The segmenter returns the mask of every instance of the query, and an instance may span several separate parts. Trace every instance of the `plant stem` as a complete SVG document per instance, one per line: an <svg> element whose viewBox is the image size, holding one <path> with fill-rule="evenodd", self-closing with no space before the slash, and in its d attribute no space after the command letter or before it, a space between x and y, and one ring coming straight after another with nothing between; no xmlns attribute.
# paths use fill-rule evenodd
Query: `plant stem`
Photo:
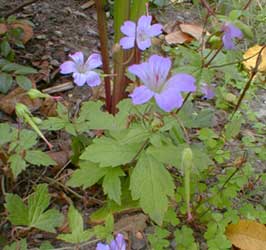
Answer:
<svg viewBox="0 0 266 250"><path fill-rule="evenodd" d="M244 97L245 97L246 93L250 87L251 83L258 71L260 63L261 63L261 56L263 51L266 47L266 45L264 45L260 50L258 54L258 56L256 62L255 67L253 68L249 78L245 86L243 91L240 96L233 112L231 119L232 119L235 113L236 113L240 106Z"/></svg>
<svg viewBox="0 0 266 250"><path fill-rule="evenodd" d="M221 50L222 50L223 46L222 44L216 51L209 61L203 65L205 66L203 67L208 67L218 54Z"/></svg>
<svg viewBox="0 0 266 250"><path fill-rule="evenodd" d="M103 68L104 74L109 75L110 75L109 61L108 46L108 45L107 24L105 11L104 10L104 0L97 0L96 2L95 0L97 15L97 21L99 33L100 42L101 46L101 52L103 64ZM110 77L108 76L104 78L105 86L105 96L106 94L105 100L106 104L106 108L109 113L111 112L111 88Z"/></svg>

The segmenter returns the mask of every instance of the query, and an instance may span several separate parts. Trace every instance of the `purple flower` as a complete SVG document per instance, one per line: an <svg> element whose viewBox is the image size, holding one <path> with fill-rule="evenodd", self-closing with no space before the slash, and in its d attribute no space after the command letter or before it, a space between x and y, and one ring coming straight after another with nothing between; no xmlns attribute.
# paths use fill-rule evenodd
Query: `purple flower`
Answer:
<svg viewBox="0 0 266 250"><path fill-rule="evenodd" d="M117 234L116 239L111 241L112 242L108 245L109 244L98 243L96 249L97 250L126 250L126 243L122 234Z"/></svg>
<svg viewBox="0 0 266 250"><path fill-rule="evenodd" d="M234 49L235 45L233 40L235 39L233 38L237 38L241 39L243 36L243 35L240 29L237 28L237 27L230 23L225 23L222 28L222 30L224 33L222 39L223 43L225 48L229 50Z"/></svg>
<svg viewBox="0 0 266 250"><path fill-rule="evenodd" d="M209 100L214 98L215 95L213 86L209 85L206 83L202 83L201 88L201 92L203 93L203 97L201 98Z"/></svg>
<svg viewBox="0 0 266 250"><path fill-rule="evenodd" d="M174 75L169 79L168 78L169 71L171 67L171 60L157 55L154 55L149 58L148 62L146 62L137 65L133 65L128 68L128 71L133 74L140 78L144 85L141 86L134 89L133 93L130 96L132 99L134 105L142 104L148 102L153 96L156 102L161 109L167 112L169 112L176 108L182 107L183 100L181 92L194 92L196 89L195 82L195 78L189 74L181 73Z"/></svg>
<svg viewBox="0 0 266 250"><path fill-rule="evenodd" d="M141 16L139 19L137 24L131 21L125 21L123 25L122 25L120 29L122 33L127 36L123 37L120 41L120 45L124 48L122 49L129 49L134 47L135 45L135 40L137 44L137 45L140 50L144 50L150 47L151 45L151 38L155 36L160 35L162 32L162 26L161 24L157 24L151 25L152 17L150 16Z"/></svg>
<svg viewBox="0 0 266 250"><path fill-rule="evenodd" d="M68 56L72 59L63 63L60 67L60 73L64 74L68 74L73 73L72 75L74 79L74 83L75 83L79 86L83 86L86 82L89 86L93 87L99 85L101 82L100 76L95 72L93 71L92 70L102 65L101 57L100 55L95 53L91 54L85 63L84 62L84 56L82 52L77 52Z"/></svg>

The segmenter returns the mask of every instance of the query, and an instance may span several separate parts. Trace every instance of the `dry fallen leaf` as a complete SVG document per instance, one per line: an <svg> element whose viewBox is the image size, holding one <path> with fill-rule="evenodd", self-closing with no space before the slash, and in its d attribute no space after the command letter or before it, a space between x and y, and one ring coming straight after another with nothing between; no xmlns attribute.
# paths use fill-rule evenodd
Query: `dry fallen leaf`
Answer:
<svg viewBox="0 0 266 250"><path fill-rule="evenodd" d="M251 71L254 67L255 68L258 55L263 46L257 45L255 45L247 50L243 56L243 58L247 61L243 61L243 63L247 70ZM258 71L262 72L266 72L266 48L264 48L261 54L260 61L261 59L260 65L259 63ZM249 58L251 59L248 59ZM247 59L249 60L246 60Z"/></svg>
<svg viewBox="0 0 266 250"><path fill-rule="evenodd" d="M71 151L69 150L61 150L63 151L51 152L47 152L47 153L56 163L58 168L61 168L65 166L65 164L67 164L71 156Z"/></svg>
<svg viewBox="0 0 266 250"><path fill-rule="evenodd" d="M266 227L263 225L254 221L246 220L241 220L236 224L232 224L228 226L226 230L226 234L227 238L231 241L233 245L241 250L266 250Z"/></svg>
<svg viewBox="0 0 266 250"><path fill-rule="evenodd" d="M7 26L5 24L1 23L0 24L0 35L4 34L4 32L5 34L7 30Z"/></svg>
<svg viewBox="0 0 266 250"><path fill-rule="evenodd" d="M147 225L146 226L146 222L148 219L147 215L141 213L139 214L131 215L122 217L122 218L115 223L114 227L114 231L116 232L120 232L122 231L127 232L131 232L134 234L138 232L143 232Z"/></svg>
<svg viewBox="0 0 266 250"><path fill-rule="evenodd" d="M169 34L165 36L165 39L168 44L182 44L186 42L191 42L193 39L193 37L187 34L182 32L183 31L174 31L176 32L169 33Z"/></svg>
<svg viewBox="0 0 266 250"><path fill-rule="evenodd" d="M184 33L188 34L198 40L201 40L202 38L202 37L204 30L202 26L194 24L188 24L184 23L186 24L180 24L180 28Z"/></svg>
<svg viewBox="0 0 266 250"><path fill-rule="evenodd" d="M8 94L0 99L0 110L1 110L8 114L12 114L13 113L15 109L16 103L22 103L28 107L31 111L34 111L38 109L41 105L41 100L39 99L33 99L35 100L30 99L25 90L19 87L17 87Z"/></svg>
<svg viewBox="0 0 266 250"><path fill-rule="evenodd" d="M21 28L23 30L22 41L24 44L28 42L33 36L33 30L31 26L26 22L22 21L17 21L13 23L9 26L12 28Z"/></svg>

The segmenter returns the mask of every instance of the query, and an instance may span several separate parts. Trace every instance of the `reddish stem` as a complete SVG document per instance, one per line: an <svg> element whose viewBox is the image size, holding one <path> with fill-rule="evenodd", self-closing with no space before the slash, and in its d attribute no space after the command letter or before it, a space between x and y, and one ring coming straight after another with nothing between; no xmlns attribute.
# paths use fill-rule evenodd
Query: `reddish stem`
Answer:
<svg viewBox="0 0 266 250"><path fill-rule="evenodd" d="M106 15L104 9L104 1L102 0L97 0L96 2L95 0L97 15L97 21L99 33L101 51L103 64L103 70L106 75L110 75L109 62L108 43L107 26ZM104 78L105 86L105 95L106 109L110 114L112 109L111 104L111 88L110 77L108 76Z"/></svg>

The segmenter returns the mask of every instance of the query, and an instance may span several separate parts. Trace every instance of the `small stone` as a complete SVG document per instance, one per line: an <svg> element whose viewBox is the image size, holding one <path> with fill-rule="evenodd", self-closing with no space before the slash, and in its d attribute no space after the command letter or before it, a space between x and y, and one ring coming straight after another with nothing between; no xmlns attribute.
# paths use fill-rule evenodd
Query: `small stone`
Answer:
<svg viewBox="0 0 266 250"><path fill-rule="evenodd" d="M54 31L55 35L59 36L57 37L62 37L63 35L64 34L60 31Z"/></svg>
<svg viewBox="0 0 266 250"><path fill-rule="evenodd" d="M37 35L36 38L40 40L44 40L47 39L47 36L43 34L41 35Z"/></svg>
<svg viewBox="0 0 266 250"><path fill-rule="evenodd" d="M69 52L70 50L70 48L64 47L64 52Z"/></svg>
<svg viewBox="0 0 266 250"><path fill-rule="evenodd" d="M53 59L54 60L50 60L52 61L50 62L52 66L55 66L56 67L60 65L60 64L57 60Z"/></svg>

